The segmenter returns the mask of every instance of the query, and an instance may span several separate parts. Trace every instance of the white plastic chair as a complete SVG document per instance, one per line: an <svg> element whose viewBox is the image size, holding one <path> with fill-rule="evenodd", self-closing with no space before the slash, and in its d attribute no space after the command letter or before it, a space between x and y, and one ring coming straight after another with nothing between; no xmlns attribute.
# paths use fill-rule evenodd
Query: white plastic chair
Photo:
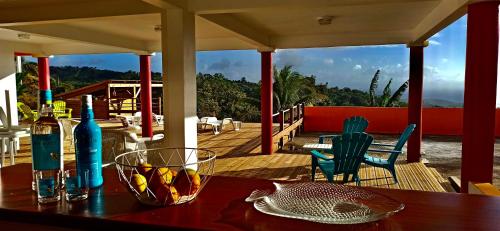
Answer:
<svg viewBox="0 0 500 231"><path fill-rule="evenodd" d="M68 141L69 139L70 143L70 148L73 147L74 149L74 131L76 127L80 122L81 121L71 119L67 119L63 118L58 120L61 122L63 128L63 132L64 140Z"/></svg>

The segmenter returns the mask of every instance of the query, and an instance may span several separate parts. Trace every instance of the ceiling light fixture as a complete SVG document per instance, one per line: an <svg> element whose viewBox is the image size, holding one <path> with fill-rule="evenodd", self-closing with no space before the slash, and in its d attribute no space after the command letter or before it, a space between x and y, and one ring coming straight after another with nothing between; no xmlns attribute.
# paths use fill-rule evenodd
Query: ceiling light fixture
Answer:
<svg viewBox="0 0 500 231"><path fill-rule="evenodd" d="M327 15L325 16L317 17L317 22L318 20L319 25L329 25L331 24L334 17L334 16Z"/></svg>
<svg viewBox="0 0 500 231"><path fill-rule="evenodd" d="M19 33L18 35L17 33L18 39L26 40L30 39L30 34L24 33Z"/></svg>

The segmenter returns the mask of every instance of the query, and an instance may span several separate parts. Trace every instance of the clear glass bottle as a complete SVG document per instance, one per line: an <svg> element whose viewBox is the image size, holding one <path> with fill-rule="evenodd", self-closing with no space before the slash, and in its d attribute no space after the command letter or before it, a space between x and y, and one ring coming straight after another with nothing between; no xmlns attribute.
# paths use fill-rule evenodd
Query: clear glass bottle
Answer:
<svg viewBox="0 0 500 231"><path fill-rule="evenodd" d="M60 122L55 117L52 111L51 105L43 104L41 108L41 116L32 124L31 129L32 157L32 169L33 174L32 189L35 190L35 170L62 170L59 172L64 172L64 156L62 126Z"/></svg>
<svg viewBox="0 0 500 231"><path fill-rule="evenodd" d="M102 133L101 129L95 121L92 106L92 95L82 95L81 122L77 125L75 129L76 165L78 172L82 172L88 169L89 175L89 184L90 188L95 188L101 186L103 182L102 171Z"/></svg>

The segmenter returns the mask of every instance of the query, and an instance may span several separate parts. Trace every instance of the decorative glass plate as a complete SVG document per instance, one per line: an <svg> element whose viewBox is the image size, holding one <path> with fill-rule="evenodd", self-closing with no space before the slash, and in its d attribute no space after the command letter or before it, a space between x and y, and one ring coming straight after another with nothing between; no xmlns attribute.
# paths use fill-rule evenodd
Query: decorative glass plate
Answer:
<svg viewBox="0 0 500 231"><path fill-rule="evenodd" d="M386 196L357 187L325 183L319 183L309 182L307 183L296 183L284 184L274 183L276 190L272 194L270 191L256 190L244 201L249 202L254 202L254 207L259 211L271 215L297 219L301 219L315 222L333 224L353 224L371 222L385 218L403 209L404 204Z"/></svg>

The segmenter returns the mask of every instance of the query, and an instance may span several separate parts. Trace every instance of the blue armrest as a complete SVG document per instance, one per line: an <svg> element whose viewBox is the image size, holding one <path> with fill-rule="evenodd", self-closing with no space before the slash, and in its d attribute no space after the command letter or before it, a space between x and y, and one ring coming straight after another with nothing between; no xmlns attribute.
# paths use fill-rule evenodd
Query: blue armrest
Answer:
<svg viewBox="0 0 500 231"><path fill-rule="evenodd" d="M372 152L387 153L402 153L402 151L394 150L388 150L372 149L368 149L367 153L368 152Z"/></svg>
<svg viewBox="0 0 500 231"><path fill-rule="evenodd" d="M392 147L396 146L393 144L389 144L377 143L373 143L370 145L379 146Z"/></svg>
<svg viewBox="0 0 500 231"><path fill-rule="evenodd" d="M327 160L333 160L333 158L330 158L323 154L315 150L311 151L312 156L320 159Z"/></svg>

